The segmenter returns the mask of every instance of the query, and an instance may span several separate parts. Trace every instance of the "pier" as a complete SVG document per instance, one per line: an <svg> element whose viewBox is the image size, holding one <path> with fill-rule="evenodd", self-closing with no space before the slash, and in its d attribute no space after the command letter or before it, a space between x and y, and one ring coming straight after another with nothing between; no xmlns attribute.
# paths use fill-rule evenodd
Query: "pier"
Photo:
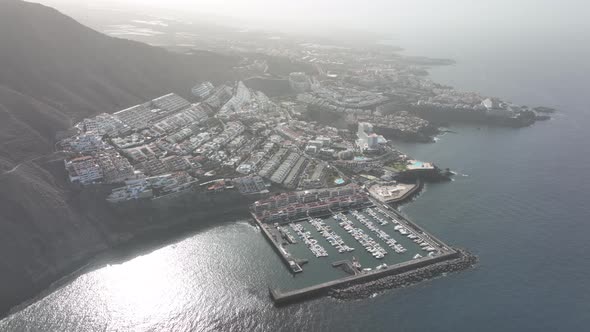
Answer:
<svg viewBox="0 0 590 332"><path fill-rule="evenodd" d="M273 236L267 228L269 224L265 224L261 222L254 215L254 219L261 230L265 237L271 244L275 251L278 253L282 260L293 273L299 273L303 271L303 270L297 261L296 261L282 248L281 244L276 241Z"/></svg>
<svg viewBox="0 0 590 332"><path fill-rule="evenodd" d="M270 295L276 305L284 305L293 303L320 296L327 295L330 290L376 280L388 276L400 274L438 263L455 259L460 257L460 253L454 250L450 250L447 254L434 257L426 257L392 266L379 270L373 272L355 275L347 277L292 291L283 292L277 289L269 289Z"/></svg>

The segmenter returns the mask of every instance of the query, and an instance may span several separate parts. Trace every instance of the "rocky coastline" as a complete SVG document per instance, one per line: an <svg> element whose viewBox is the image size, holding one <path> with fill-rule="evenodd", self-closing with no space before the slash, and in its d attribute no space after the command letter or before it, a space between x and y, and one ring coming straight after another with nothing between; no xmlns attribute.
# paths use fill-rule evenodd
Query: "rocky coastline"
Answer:
<svg viewBox="0 0 590 332"><path fill-rule="evenodd" d="M519 128L530 126L534 124L536 120L536 116L534 112L530 111L524 111L520 113L515 117L496 117L487 115L485 112L471 109L459 109L423 106L412 106L412 113L415 113L419 117L432 122L446 124L456 122L460 123L479 124Z"/></svg>
<svg viewBox="0 0 590 332"><path fill-rule="evenodd" d="M426 126L417 130L406 130L397 128L390 126L386 126L379 124L374 127L375 133L382 135L389 140L393 140L411 143L433 143L437 140L434 138L443 132L440 127L437 123L428 122L430 123Z"/></svg>

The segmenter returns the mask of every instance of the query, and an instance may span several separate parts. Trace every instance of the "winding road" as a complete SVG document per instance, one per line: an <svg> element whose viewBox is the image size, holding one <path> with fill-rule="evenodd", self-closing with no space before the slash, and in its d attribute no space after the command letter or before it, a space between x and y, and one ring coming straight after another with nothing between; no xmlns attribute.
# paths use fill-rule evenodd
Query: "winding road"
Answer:
<svg viewBox="0 0 590 332"><path fill-rule="evenodd" d="M0 173L0 177L1 176L7 175L13 173L19 169L22 166L27 163L32 162L45 157L50 157L57 154L61 152L62 151L57 151L47 155L37 156L33 157L21 162L15 166L11 169Z"/></svg>
<svg viewBox="0 0 590 332"><path fill-rule="evenodd" d="M4 175L12 173L16 171L23 163L21 163L17 165L11 169L7 171L5 171L0 175Z"/></svg>

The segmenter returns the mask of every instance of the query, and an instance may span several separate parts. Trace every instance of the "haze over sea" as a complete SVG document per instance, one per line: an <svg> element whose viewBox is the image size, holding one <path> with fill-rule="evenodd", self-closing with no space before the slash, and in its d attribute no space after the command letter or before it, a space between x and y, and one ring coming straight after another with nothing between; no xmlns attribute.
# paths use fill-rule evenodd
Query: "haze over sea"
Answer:
<svg viewBox="0 0 590 332"><path fill-rule="evenodd" d="M385 292L369 299L341 302L325 298L276 309L268 297L266 285L291 276L257 230L244 221L226 222L156 250L142 253L126 262L88 272L0 322L0 330L33 331L142 331L239 330L292 331L316 330L403 331L582 331L590 324L590 209L587 190L590 186L589 111L587 100L590 90L588 52L580 47L563 47L558 40L535 44L511 42L490 44L480 40L426 42L401 40L409 53L454 58L458 65L433 69L432 77L435 81L532 106L541 105L559 108L552 121L538 123L529 128L519 129L455 125L434 144L399 144L399 148L410 155L458 171L454 182L431 185L414 201L401 208L405 214L447 243L468 249L479 256L480 261L475 269L426 282L412 287Z"/></svg>

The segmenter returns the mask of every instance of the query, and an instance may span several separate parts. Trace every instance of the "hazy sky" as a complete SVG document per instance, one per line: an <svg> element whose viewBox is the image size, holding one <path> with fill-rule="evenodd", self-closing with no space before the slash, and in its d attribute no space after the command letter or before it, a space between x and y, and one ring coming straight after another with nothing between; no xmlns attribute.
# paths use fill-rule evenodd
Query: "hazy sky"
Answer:
<svg viewBox="0 0 590 332"><path fill-rule="evenodd" d="M213 0L36 0L45 3L75 3L79 5L114 3L118 5L125 4L139 8L164 8L177 10L183 13L196 12L241 18L275 25L305 27L329 27L370 30L396 29L405 34L444 31L468 31L476 28L482 32L500 30L541 30L546 31L566 29L575 30L576 26L587 27L588 16L590 12L590 7L585 0L394 0Z"/></svg>

